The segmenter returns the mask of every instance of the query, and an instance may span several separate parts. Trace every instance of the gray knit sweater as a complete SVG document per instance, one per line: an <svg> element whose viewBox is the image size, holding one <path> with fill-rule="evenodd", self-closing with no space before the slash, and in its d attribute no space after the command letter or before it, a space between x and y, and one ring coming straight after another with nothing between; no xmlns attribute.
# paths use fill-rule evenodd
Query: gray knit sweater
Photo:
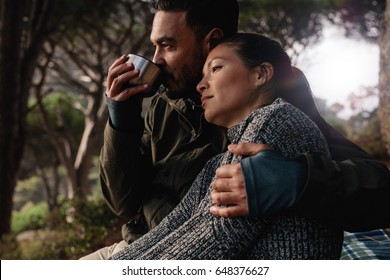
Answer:
<svg viewBox="0 0 390 280"><path fill-rule="evenodd" d="M155 228L112 257L112 259L338 259L340 254L342 239L342 232L329 226L312 219L295 216L290 212L276 217L260 218L243 217L233 218L223 218L212 215L209 211L212 202L210 198L210 184L214 178L216 169L221 165L239 162L242 157L234 155L227 151L211 159L198 176L187 194L176 208ZM231 143L248 142L265 143L288 158L294 158L303 153L309 151L324 156L330 156L325 139L318 128L309 118L296 108L281 99L277 99L273 104L260 108L253 112L242 122L227 131Z"/></svg>

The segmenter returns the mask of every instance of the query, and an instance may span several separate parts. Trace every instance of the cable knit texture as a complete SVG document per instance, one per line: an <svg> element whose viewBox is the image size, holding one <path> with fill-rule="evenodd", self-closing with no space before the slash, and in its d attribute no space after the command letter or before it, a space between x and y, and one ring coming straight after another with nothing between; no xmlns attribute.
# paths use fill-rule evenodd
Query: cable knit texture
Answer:
<svg viewBox="0 0 390 280"><path fill-rule="evenodd" d="M233 218L223 218L212 215L209 211L212 202L210 198L210 184L214 178L216 169L221 165L239 162L242 158L227 151L211 159L196 179L188 193L177 207L155 228L120 252L114 255L111 259L338 259L340 255L342 239L342 231L321 223L313 219L295 216L291 212L274 217L260 218L243 217ZM329 153L324 137L314 123L303 113L281 99L277 99L273 104L258 109L253 112L242 122L228 130L228 135L231 143L250 142L263 143L268 145L288 158L295 158L300 154L307 151L329 157Z"/></svg>

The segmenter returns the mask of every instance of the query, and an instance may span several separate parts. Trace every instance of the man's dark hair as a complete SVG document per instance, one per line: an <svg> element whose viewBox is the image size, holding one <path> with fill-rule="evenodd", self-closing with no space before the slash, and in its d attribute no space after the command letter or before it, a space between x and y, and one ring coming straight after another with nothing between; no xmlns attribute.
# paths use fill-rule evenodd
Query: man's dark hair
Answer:
<svg viewBox="0 0 390 280"><path fill-rule="evenodd" d="M238 25L238 19L239 9L237 0L160 0L155 4L156 11L175 12L186 12L186 22L193 30L198 39L202 39L214 28L219 28L224 32L224 36L230 36L237 33Z"/></svg>

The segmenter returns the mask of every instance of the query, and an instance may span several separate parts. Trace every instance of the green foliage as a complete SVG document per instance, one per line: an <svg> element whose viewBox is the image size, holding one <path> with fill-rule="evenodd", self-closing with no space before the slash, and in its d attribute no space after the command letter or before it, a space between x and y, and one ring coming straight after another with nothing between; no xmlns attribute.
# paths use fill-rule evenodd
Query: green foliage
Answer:
<svg viewBox="0 0 390 280"><path fill-rule="evenodd" d="M14 210L20 210L26 203L27 202L31 202L36 203L43 200L43 194L42 190L41 181L39 177L37 176L31 176L31 177L21 180L20 179L17 183L13 200L14 202Z"/></svg>
<svg viewBox="0 0 390 280"><path fill-rule="evenodd" d="M17 234L23 231L29 230L33 230L41 228L45 226L46 219L48 212L48 208L46 203L42 202L34 205L32 202L28 202L20 211L14 211L13 216L11 227L12 233Z"/></svg>
<svg viewBox="0 0 390 280"><path fill-rule="evenodd" d="M97 201L90 201L86 203L80 204L71 201L65 202L60 209L58 214L52 215L50 219L58 219L60 216L60 222L56 228L57 234L56 240L51 240L48 250L40 252L39 259L75 259L87 254L90 252L107 245L105 241L111 232L120 232L119 227L118 219L108 208L102 199Z"/></svg>
<svg viewBox="0 0 390 280"><path fill-rule="evenodd" d="M0 259L5 260L3 259L10 260L14 260L21 259L22 255L20 247L18 243L14 234L9 234L1 237L0 242Z"/></svg>
<svg viewBox="0 0 390 280"><path fill-rule="evenodd" d="M50 123L53 127L57 127L57 132L62 133L65 127L70 130L71 134L76 136L77 139L80 138L84 127L84 117L80 111L74 109L73 104L78 103L86 103L74 93L70 92L54 92L44 98L42 102L44 107L48 113ZM33 135L38 137L37 133L43 133L43 126L39 110L35 107L28 115L27 122L31 132L37 132ZM30 107L35 106L35 101L30 101Z"/></svg>
<svg viewBox="0 0 390 280"><path fill-rule="evenodd" d="M121 223L117 217L109 210L106 204L101 198L97 200L91 200L85 203L80 203L73 201L67 201L63 202L60 208L49 212L46 204L42 202L35 205L31 203L27 204L24 208L14 214L13 219L13 235L4 238L0 253L0 259L77 259L86 254L119 240L120 227ZM112 232L115 233L113 238Z"/></svg>
<svg viewBox="0 0 390 280"><path fill-rule="evenodd" d="M255 32L269 36L279 41L292 54L293 58L299 55L306 46L313 45L320 38L326 15L330 4L326 1L294 0L287 1L279 0L271 0L249 1L244 0L239 2L240 8L240 30L246 31Z"/></svg>
<svg viewBox="0 0 390 280"><path fill-rule="evenodd" d="M58 157L50 139L46 132L44 123L35 100L31 100L29 105L30 110L27 116L27 127L28 137L26 140L25 154L22 161L20 176L23 179L36 174L38 166L42 168L55 166L59 161ZM75 144L70 148L74 151L78 149L77 143L81 139L84 127L84 117L80 111L73 109L73 103L82 102L75 93L69 93L55 92L45 97L42 101L44 107L48 114L49 124L54 127L58 137L62 138L71 139L70 143Z"/></svg>

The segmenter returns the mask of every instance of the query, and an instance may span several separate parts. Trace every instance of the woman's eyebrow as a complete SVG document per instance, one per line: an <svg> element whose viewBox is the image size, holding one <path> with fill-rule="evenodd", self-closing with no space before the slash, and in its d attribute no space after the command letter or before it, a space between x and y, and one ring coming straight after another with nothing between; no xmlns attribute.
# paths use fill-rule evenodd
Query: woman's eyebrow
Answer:
<svg viewBox="0 0 390 280"><path fill-rule="evenodd" d="M216 60L221 59L222 60L225 58L221 57L214 57L214 58L210 60L207 64L207 66L209 69L213 61L214 62Z"/></svg>

